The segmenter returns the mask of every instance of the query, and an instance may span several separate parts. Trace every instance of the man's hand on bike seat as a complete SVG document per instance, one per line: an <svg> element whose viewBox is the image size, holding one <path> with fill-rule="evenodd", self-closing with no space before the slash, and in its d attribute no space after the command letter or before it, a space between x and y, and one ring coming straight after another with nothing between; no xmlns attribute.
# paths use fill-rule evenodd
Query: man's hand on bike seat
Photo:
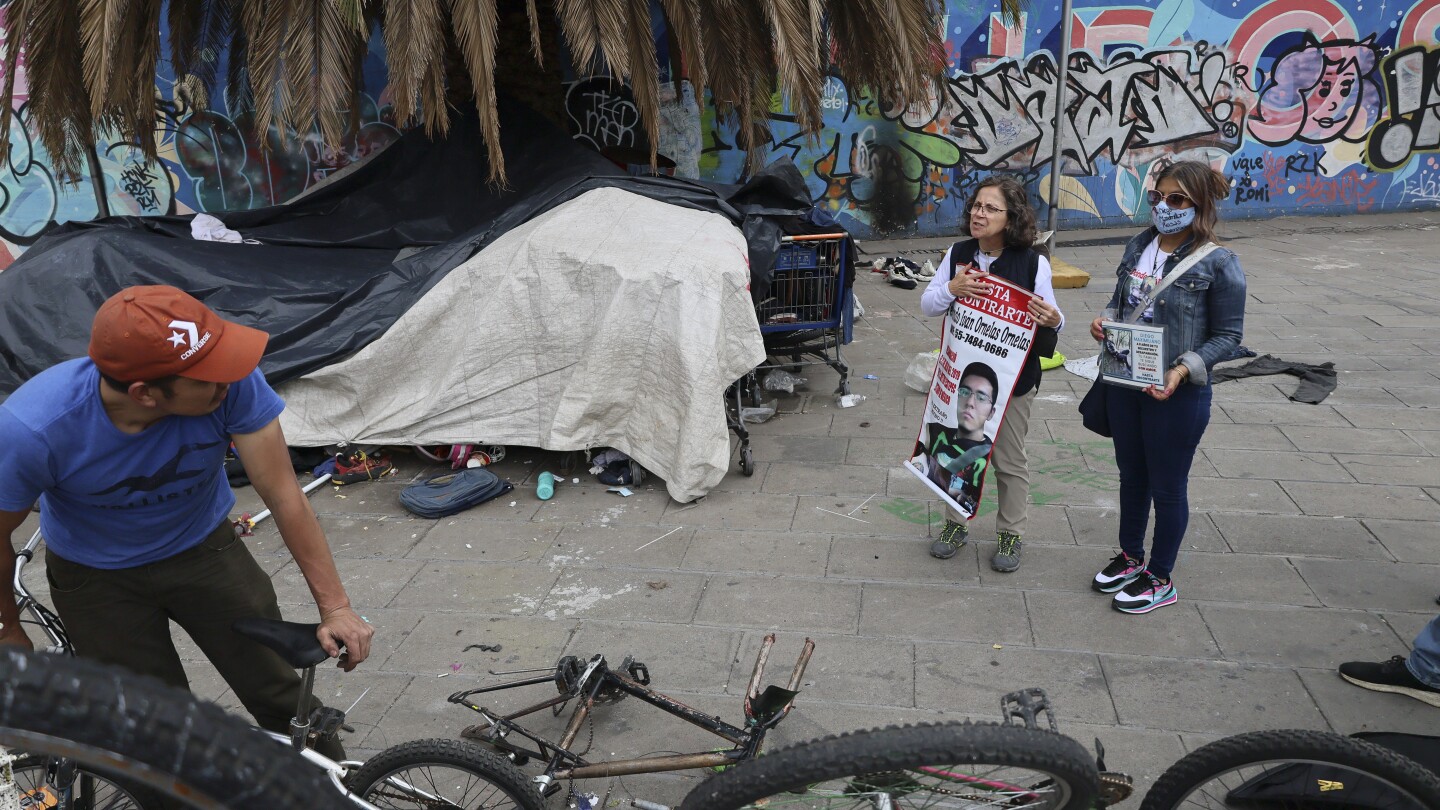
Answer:
<svg viewBox="0 0 1440 810"><path fill-rule="evenodd" d="M317 639L328 654L338 659L337 666L348 672L364 661L368 656L375 629L348 606L331 610L323 618L316 632Z"/></svg>

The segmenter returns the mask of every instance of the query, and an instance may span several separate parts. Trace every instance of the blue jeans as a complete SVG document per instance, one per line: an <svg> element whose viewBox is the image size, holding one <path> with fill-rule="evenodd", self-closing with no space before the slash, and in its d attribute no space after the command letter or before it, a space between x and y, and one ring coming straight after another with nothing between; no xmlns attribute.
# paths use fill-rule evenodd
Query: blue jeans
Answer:
<svg viewBox="0 0 1440 810"><path fill-rule="evenodd" d="M1119 543L1126 554L1137 559L1145 559L1144 541L1152 503L1155 511L1155 525L1148 570L1160 579L1169 579L1188 524L1188 478L1194 455L1209 421L1212 394L1210 386L1182 384L1168 400L1162 402L1137 389L1107 386L1107 406L1120 479Z"/></svg>
<svg viewBox="0 0 1440 810"><path fill-rule="evenodd" d="M1410 673L1426 685L1440 689L1440 616L1436 616L1416 637L1412 653L1408 657L1406 663Z"/></svg>

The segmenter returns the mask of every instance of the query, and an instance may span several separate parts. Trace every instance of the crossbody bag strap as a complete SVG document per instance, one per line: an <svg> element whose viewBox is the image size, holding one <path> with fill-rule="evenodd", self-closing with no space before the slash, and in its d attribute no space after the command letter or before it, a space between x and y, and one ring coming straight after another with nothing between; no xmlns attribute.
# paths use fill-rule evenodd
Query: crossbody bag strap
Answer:
<svg viewBox="0 0 1440 810"><path fill-rule="evenodd" d="M1136 323L1146 310L1147 311L1162 292L1212 252L1219 247L1212 242L1208 242L1196 250L1160 281L1152 291L1133 311L1130 317L1125 320L1126 323Z"/></svg>

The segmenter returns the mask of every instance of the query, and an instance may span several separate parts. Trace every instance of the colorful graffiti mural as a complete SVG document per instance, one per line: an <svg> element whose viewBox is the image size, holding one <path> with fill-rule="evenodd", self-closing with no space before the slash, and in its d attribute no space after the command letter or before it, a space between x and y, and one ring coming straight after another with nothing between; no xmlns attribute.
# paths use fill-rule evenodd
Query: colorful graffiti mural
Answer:
<svg viewBox="0 0 1440 810"><path fill-rule="evenodd" d="M61 182L51 167L53 163L29 129L23 53L16 77L16 112L10 130L11 154L0 170L0 270L7 266L45 231L62 222L94 219L106 212L112 215L151 215L246 209L273 205L291 198L346 166L364 159L399 137L384 90L387 84L382 39L376 36L363 66L367 91L355 116L361 126L340 145L326 145L317 130L301 133L272 127L261 139L251 131L250 110L204 88L191 77L175 77L163 62L155 81L162 99L157 120L158 160L148 160L134 144L101 137L92 160L74 183ZM0 47L5 44L4 6L0 3Z"/></svg>
<svg viewBox="0 0 1440 810"><path fill-rule="evenodd" d="M1141 201L1150 171L1167 161L1192 157L1209 162L1233 180L1226 216L1395 211L1440 205L1440 0L1131 0L1123 5L1075 0L1065 100L1061 115L1060 222L1066 227L1134 224L1147 216ZM945 24L951 71L927 105L891 110L866 92L831 76L825 90L826 127L819 140L802 137L778 99L772 105L770 157L791 157L807 178L811 192L859 235L953 233L976 177L991 171L1017 172L1045 199L1052 171L1061 27L1059 3L1034 4L1017 30L1003 26L995 2L948 1ZM744 156L733 147L734 137L707 106L702 112L700 176L732 183L741 177Z"/></svg>

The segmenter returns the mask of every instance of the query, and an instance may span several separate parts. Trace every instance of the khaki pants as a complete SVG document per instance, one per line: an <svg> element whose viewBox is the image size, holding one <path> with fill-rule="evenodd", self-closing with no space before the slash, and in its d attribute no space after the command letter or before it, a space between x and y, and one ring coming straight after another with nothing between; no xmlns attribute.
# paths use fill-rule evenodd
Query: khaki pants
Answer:
<svg viewBox="0 0 1440 810"><path fill-rule="evenodd" d="M188 680L169 633L172 619L195 641L261 728L288 735L302 687L298 674L273 651L232 632L232 622L245 617L281 618L273 585L227 520L196 546L164 560L127 569L98 569L65 560L47 549L46 562L51 598L77 654L157 678L175 688L188 689ZM316 748L337 761L344 756L338 742Z"/></svg>
<svg viewBox="0 0 1440 810"><path fill-rule="evenodd" d="M1026 441L1029 428L1031 407L1038 392L1038 388L1009 401L1002 425L995 438L986 480L998 490L997 532L1010 532L1023 537L1027 517L1028 497L1030 487ZM947 520L964 523L963 518L947 504L945 509Z"/></svg>

